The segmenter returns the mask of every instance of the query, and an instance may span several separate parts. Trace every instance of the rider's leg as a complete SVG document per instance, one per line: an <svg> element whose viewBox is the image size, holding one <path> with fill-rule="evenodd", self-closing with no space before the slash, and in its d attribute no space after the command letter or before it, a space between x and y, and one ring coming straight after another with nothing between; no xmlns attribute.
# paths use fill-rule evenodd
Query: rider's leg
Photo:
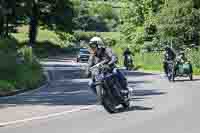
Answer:
<svg viewBox="0 0 200 133"><path fill-rule="evenodd" d="M168 74L168 68L166 60L165 62L164 60L163 65L164 71L167 76Z"/></svg>
<svg viewBox="0 0 200 133"><path fill-rule="evenodd" d="M124 90L128 90L127 85L128 87L127 82L127 80L124 74L116 68L113 70L113 74L114 72L116 74L118 78L120 83L122 86Z"/></svg>
<svg viewBox="0 0 200 133"><path fill-rule="evenodd" d="M191 72L192 74L193 72L193 68L191 63L189 63L190 68Z"/></svg>

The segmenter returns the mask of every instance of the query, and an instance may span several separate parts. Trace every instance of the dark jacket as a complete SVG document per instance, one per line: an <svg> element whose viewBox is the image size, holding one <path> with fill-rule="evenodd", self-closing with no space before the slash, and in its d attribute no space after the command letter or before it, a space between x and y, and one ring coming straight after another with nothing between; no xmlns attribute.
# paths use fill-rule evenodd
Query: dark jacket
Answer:
<svg viewBox="0 0 200 133"><path fill-rule="evenodd" d="M128 49L126 49L123 54L124 56L131 55L133 53Z"/></svg>
<svg viewBox="0 0 200 133"><path fill-rule="evenodd" d="M165 50L164 55L164 61L175 60L176 56L176 54L174 50L170 48L169 48Z"/></svg>

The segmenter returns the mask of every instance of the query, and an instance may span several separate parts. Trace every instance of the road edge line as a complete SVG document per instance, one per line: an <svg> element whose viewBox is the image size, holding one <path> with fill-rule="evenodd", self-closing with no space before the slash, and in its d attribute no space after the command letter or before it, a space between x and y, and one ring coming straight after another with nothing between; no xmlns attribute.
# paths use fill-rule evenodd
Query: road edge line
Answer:
<svg viewBox="0 0 200 133"><path fill-rule="evenodd" d="M17 124L24 123L36 120L41 120L55 117L70 114L68 113L80 112L78 111L89 109L94 107L96 105L88 105L90 106L81 107L74 109L62 112L50 114L46 115L33 117L20 120L11 121L0 123L0 127L5 127L5 126Z"/></svg>

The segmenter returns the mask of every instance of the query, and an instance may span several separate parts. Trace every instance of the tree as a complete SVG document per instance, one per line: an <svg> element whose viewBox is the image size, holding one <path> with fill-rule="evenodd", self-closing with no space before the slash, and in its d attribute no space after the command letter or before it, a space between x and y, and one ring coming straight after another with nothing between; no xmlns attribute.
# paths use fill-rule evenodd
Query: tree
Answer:
<svg viewBox="0 0 200 133"><path fill-rule="evenodd" d="M7 26L11 24L14 25L18 23L20 21L26 24L28 19L30 27L29 31L29 35L30 39L29 44L34 46L37 35L37 29L39 25L43 25L46 28L59 31L72 32L72 27L73 10L72 3L68 0L28 0L30 1L24 0L10 0L4 1L6 0L0 0L0 34L4 34L4 35L8 33L8 28L5 28L5 23ZM7 12L10 11L10 13L6 15L5 16L5 12Z"/></svg>
<svg viewBox="0 0 200 133"><path fill-rule="evenodd" d="M13 15L14 17L14 13L16 1L14 0L10 0L4 1L6 0L0 0L0 36L3 36L8 37L9 29L9 22L12 22L10 21L14 22L13 19L14 21Z"/></svg>
<svg viewBox="0 0 200 133"><path fill-rule="evenodd" d="M144 43L145 40L148 39L148 41L153 41L156 36L157 28L154 21L154 16L162 9L162 5L164 4L163 0L124 0L126 3L122 9L121 14L122 23L121 32L124 36L123 37L127 42L133 45L136 49L141 48L143 47Z"/></svg>
<svg viewBox="0 0 200 133"><path fill-rule="evenodd" d="M199 9L200 7L200 1L198 0L193 0L194 5L193 6L194 8Z"/></svg>
<svg viewBox="0 0 200 133"><path fill-rule="evenodd" d="M31 46L35 45L37 34L38 25L39 21L39 7L38 2L37 0L33 0L31 4L30 20L30 24L28 25L30 25L29 32L29 45Z"/></svg>
<svg viewBox="0 0 200 133"><path fill-rule="evenodd" d="M182 47L183 45L187 46L191 44L194 44L199 45L199 35L200 27L199 29L200 23L199 25L200 17L200 13L198 9L195 9L193 4L194 4L192 0L170 0L167 5L169 6L164 7L161 12L158 19L158 23L157 25L160 38L161 41L169 42L173 42L175 47Z"/></svg>

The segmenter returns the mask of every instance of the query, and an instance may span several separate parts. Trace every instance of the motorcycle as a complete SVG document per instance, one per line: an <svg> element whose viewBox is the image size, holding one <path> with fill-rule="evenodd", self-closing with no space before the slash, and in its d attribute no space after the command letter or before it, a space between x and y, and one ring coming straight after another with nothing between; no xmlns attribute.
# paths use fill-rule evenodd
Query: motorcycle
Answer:
<svg viewBox="0 0 200 133"><path fill-rule="evenodd" d="M126 68L126 70L132 70L134 68L132 56L130 55L126 55L124 58L124 64Z"/></svg>
<svg viewBox="0 0 200 133"><path fill-rule="evenodd" d="M189 77L190 80L193 80L193 75L191 66L189 62L182 63L178 64L177 63L169 62L168 65L168 77L169 81L175 81L175 78L178 77Z"/></svg>
<svg viewBox="0 0 200 133"><path fill-rule="evenodd" d="M110 72L107 67L106 69L104 66L104 62L101 62L90 68L93 78L95 81L95 92L97 96L97 98L100 103L104 108L107 112L111 113L115 113L118 111L116 107L119 105L121 105L125 108L129 108L130 104L130 93L129 91L125 92L122 92L123 88L118 79L118 75L117 72ZM116 69L113 71L117 71Z"/></svg>
<svg viewBox="0 0 200 133"><path fill-rule="evenodd" d="M174 62L172 61L167 61L167 71L166 69L167 73L166 73L169 81L175 80L174 79L174 75L175 77L174 72Z"/></svg>

